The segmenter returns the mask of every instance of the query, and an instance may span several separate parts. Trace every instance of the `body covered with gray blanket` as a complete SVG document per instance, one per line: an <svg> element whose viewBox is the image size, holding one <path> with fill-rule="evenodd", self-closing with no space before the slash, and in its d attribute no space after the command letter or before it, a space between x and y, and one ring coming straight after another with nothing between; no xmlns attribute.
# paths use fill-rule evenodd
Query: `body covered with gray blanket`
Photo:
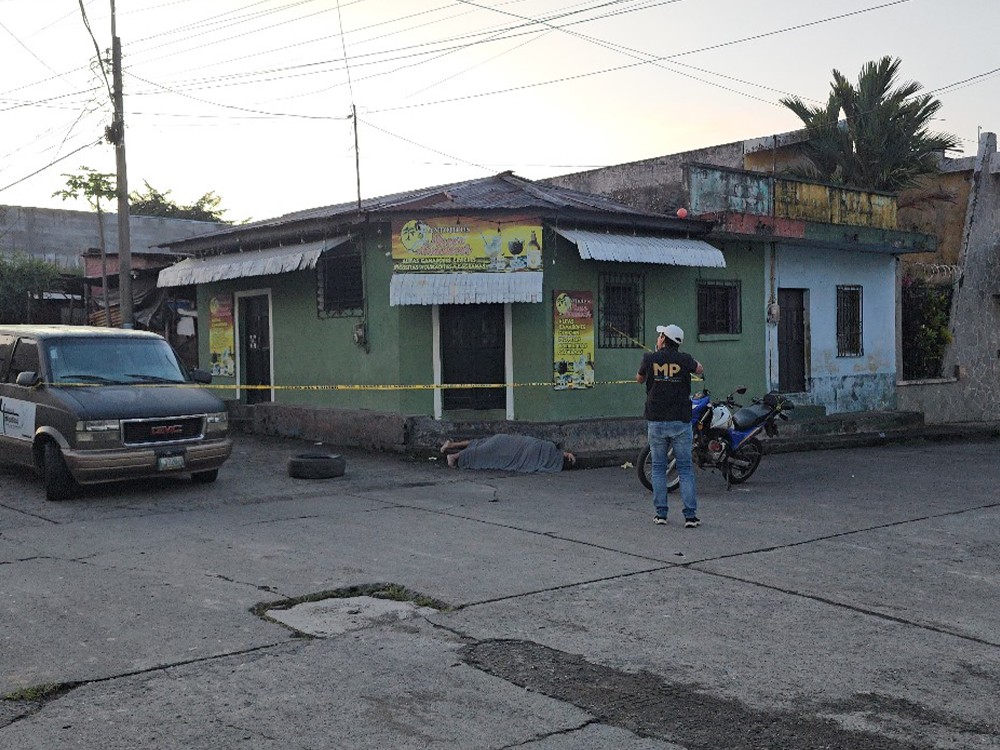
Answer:
<svg viewBox="0 0 1000 750"><path fill-rule="evenodd" d="M552 473L561 471L564 463L564 454L556 445L549 441L527 436L499 434L488 437L469 441L469 445L458 454L458 467L465 469L488 469L527 473L541 472Z"/></svg>

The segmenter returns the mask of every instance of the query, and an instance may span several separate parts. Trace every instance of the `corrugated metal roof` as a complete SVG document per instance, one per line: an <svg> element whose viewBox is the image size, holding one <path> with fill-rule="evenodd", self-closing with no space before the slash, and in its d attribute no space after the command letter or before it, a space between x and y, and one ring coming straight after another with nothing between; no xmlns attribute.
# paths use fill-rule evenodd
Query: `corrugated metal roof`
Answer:
<svg viewBox="0 0 1000 750"><path fill-rule="evenodd" d="M543 272L521 272L495 273L397 273L391 277L389 302L391 306L406 305L460 304L523 302L542 302Z"/></svg>
<svg viewBox="0 0 1000 750"><path fill-rule="evenodd" d="M493 176L392 194L356 201L298 211L269 219L233 226L200 238L201 240L251 235L268 230L281 229L297 223L320 221L360 221L364 215L372 213L433 212L459 213L463 212L514 211L542 215L570 212L591 214L605 221L647 220L660 222L679 220L662 214L637 209L607 197L525 179L510 172L505 172ZM192 244L185 241L167 243L170 247Z"/></svg>
<svg viewBox="0 0 1000 750"><path fill-rule="evenodd" d="M412 210L435 211L478 210L528 210L581 209L627 215L664 217L662 215L636 209L607 197L527 180L507 171L496 175L467 181L409 191L363 200L361 204L361 211L405 211ZM280 222L312 218L327 218L339 215L357 213L357 201L288 214L278 218Z"/></svg>
<svg viewBox="0 0 1000 750"><path fill-rule="evenodd" d="M554 227L554 231L577 245L581 259L674 265L693 267L725 268L725 258L719 249L702 240L683 238L639 236L572 230Z"/></svg>
<svg viewBox="0 0 1000 750"><path fill-rule="evenodd" d="M321 253L347 241L349 236L341 236L333 239L259 251L230 253L201 259L188 258L159 272L157 287L172 287L211 282L228 279L270 275L314 268Z"/></svg>

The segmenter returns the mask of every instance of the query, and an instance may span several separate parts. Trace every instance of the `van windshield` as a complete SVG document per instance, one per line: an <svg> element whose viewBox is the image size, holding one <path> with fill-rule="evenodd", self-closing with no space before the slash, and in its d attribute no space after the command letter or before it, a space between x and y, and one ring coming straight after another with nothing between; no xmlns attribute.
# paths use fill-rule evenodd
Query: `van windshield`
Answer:
<svg viewBox="0 0 1000 750"><path fill-rule="evenodd" d="M51 382L58 383L128 384L133 383L185 383L189 379L170 346L164 340L117 337L102 338L80 338L52 340L45 342Z"/></svg>

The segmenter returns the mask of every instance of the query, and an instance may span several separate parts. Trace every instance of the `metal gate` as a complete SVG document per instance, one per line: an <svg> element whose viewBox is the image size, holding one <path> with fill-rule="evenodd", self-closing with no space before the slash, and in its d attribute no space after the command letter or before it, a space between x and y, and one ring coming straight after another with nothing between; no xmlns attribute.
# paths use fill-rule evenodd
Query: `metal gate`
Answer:
<svg viewBox="0 0 1000 750"><path fill-rule="evenodd" d="M504 307L500 304L475 304L471 305L449 305L440 307L440 331L442 370L443 384L501 384L505 382L505 344ZM455 389L445 388L443 392L443 408L447 410L466 409L481 410L505 408L506 398L505 388L479 388Z"/></svg>

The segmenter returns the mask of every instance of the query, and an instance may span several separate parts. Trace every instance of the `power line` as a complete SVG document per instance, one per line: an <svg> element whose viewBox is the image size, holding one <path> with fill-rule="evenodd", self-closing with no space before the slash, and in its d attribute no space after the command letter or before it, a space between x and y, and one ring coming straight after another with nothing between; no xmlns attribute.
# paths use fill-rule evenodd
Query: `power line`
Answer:
<svg viewBox="0 0 1000 750"><path fill-rule="evenodd" d="M130 77L173 94L205 104L252 114L298 119L317 120L331 120L335 121L348 119L348 116L336 116L314 115L295 113L277 113L208 101L148 80L132 73L126 72Z"/></svg>
<svg viewBox="0 0 1000 750"><path fill-rule="evenodd" d="M364 120L359 120L365 125L379 132L417 147L459 162L466 165L476 167L485 171L491 171L490 169L480 164L454 156L417 142L384 129Z"/></svg>
<svg viewBox="0 0 1000 750"><path fill-rule="evenodd" d="M78 0L80 10L83 22L92 41L95 49L97 62L100 67L100 70L107 88L110 100L114 98L110 83L107 78L99 45L94 35L89 22L83 0Z"/></svg>
<svg viewBox="0 0 1000 750"><path fill-rule="evenodd" d="M86 144L63 156L50 162L37 170L7 185L0 188L0 193L23 182L37 175L53 166L86 149L103 144L103 138L96 141Z"/></svg>

